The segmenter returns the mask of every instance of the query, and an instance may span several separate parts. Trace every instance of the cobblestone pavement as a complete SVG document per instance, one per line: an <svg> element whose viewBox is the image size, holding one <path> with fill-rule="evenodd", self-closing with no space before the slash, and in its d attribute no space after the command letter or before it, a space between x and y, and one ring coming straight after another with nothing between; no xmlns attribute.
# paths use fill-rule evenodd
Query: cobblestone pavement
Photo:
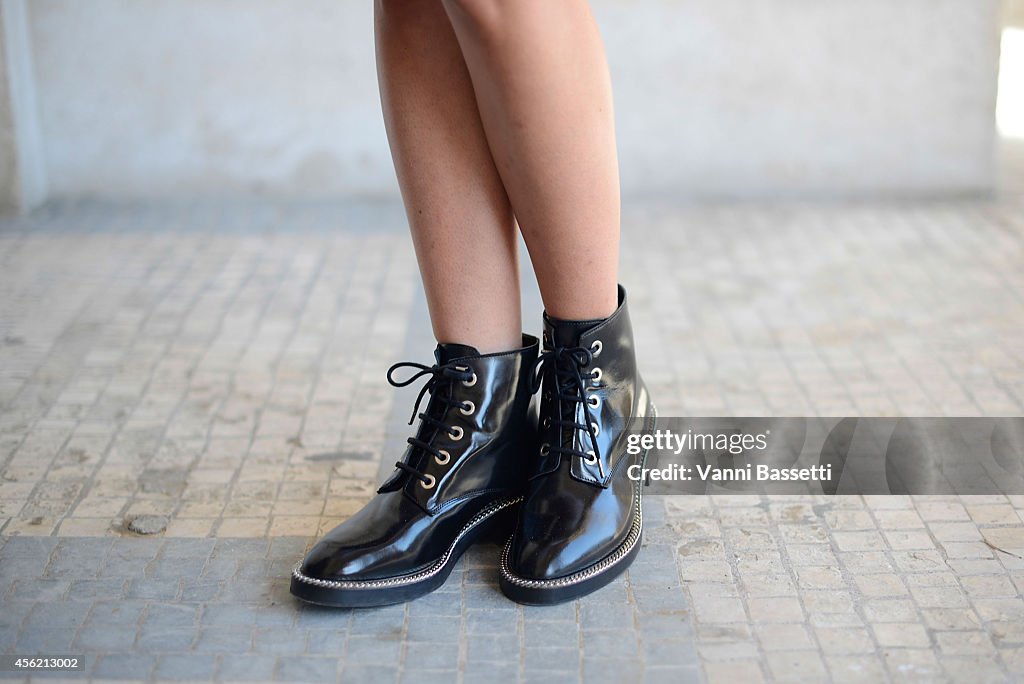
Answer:
<svg viewBox="0 0 1024 684"><path fill-rule="evenodd" d="M474 547L441 591L411 604L371 611L332 611L296 605L287 592L289 568L317 534L362 506L398 454L411 398L384 383L386 366L399 359L429 360L431 345L411 250L397 206L364 204L209 204L114 208L88 204L50 207L28 218L0 222L0 653L79 654L85 668L71 679L438 681L1008 681L1024 677L1024 497L649 497L645 549L626 577L578 603L528 609L506 602L495 586L495 546ZM1024 212L1019 201L675 207L651 201L627 211L623 264L646 377L663 415L1024 415ZM140 537L126 528L139 515L166 531ZM530 283L528 328L539 328L535 289Z"/></svg>

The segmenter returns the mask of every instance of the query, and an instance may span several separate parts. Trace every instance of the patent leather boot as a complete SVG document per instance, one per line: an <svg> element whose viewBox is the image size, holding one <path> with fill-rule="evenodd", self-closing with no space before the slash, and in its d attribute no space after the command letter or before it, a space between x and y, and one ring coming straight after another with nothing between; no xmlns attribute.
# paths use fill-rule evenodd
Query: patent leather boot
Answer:
<svg viewBox="0 0 1024 684"><path fill-rule="evenodd" d="M619 288L619 307L609 318L599 321L556 321L545 315L544 346L532 384L543 391L540 406L540 446L514 533L501 554L499 581L503 593L520 604L552 604L571 600L600 588L625 571L639 551L642 533L641 483L626 474L632 464L643 466L646 452L626 444L629 433L652 432L655 410L637 370L633 337L624 288Z"/></svg>
<svg viewBox="0 0 1024 684"><path fill-rule="evenodd" d="M535 415L531 423L531 375L539 349L538 339L524 335L522 348L510 352L480 355L473 347L440 343L435 351L436 363L432 366L408 362L396 364L388 371L388 381L402 387L426 377L412 413L414 419L422 398L429 393L426 409L418 415L420 423L395 471L365 507L326 534L293 570L290 592L304 601L330 606L363 607L387 605L412 600L441 586L464 551L475 541L496 534L506 536L511 532L524 487L529 457L536 445ZM395 371L408 367L416 371L409 379L395 380Z"/></svg>

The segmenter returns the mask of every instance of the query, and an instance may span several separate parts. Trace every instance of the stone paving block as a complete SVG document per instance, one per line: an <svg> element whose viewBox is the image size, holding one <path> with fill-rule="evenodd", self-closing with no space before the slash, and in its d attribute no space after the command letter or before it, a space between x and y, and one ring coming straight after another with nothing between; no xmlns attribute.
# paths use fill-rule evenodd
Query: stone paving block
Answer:
<svg viewBox="0 0 1024 684"><path fill-rule="evenodd" d="M358 684L372 684L377 681L385 683L398 681L398 669L384 665L378 666L352 665L354 666L343 665L341 675L341 682L354 682ZM426 682L447 681L455 681L452 679L443 679L444 676L451 677L451 673L424 672L417 680ZM442 677L436 680L435 677Z"/></svg>
<svg viewBox="0 0 1024 684"><path fill-rule="evenodd" d="M776 597L772 598L749 598L747 604L751 619L756 623L775 623L802 622L804 618L803 610L798 599L787 597Z"/></svg>
<svg viewBox="0 0 1024 684"><path fill-rule="evenodd" d="M352 619L354 611L323 607L310 604L302 604L297 606L295 619L297 627L320 628L347 628ZM237 614L244 614L248 607L244 607L240 610L236 607L231 609Z"/></svg>
<svg viewBox="0 0 1024 684"><path fill-rule="evenodd" d="M104 563L111 540L97 539L62 539L50 557L50 562L45 571L45 576L56 578L74 577L78 578L93 577L98 574Z"/></svg>
<svg viewBox="0 0 1024 684"><path fill-rule="evenodd" d="M0 610L0 633L17 633L20 626L36 606L36 602L32 600L21 600L13 597L1 603L3 610Z"/></svg>
<svg viewBox="0 0 1024 684"><path fill-rule="evenodd" d="M669 612L658 614L639 614L635 617L637 626L644 641L674 640L693 637L693 627L689 611ZM527 628L531 623L526 623Z"/></svg>
<svg viewBox="0 0 1024 684"><path fill-rule="evenodd" d="M762 647L765 651L802 650L816 649L817 646L808 628L802 624L766 624L756 626L755 630Z"/></svg>
<svg viewBox="0 0 1024 684"><path fill-rule="evenodd" d="M343 657L348 637L347 629L312 629L307 631L306 651L310 653L321 655L332 655L338 657ZM412 644L406 644L407 649L412 648Z"/></svg>
<svg viewBox="0 0 1024 684"><path fill-rule="evenodd" d="M495 663L508 662L510 653L519 653L519 640L515 634L501 635L470 636L466 640L466 662L486 661Z"/></svg>
<svg viewBox="0 0 1024 684"><path fill-rule="evenodd" d="M529 679L533 676L545 675L550 678L567 679L577 679L579 674L581 659L581 653L577 647L560 648L556 647L533 647L527 646L522 661L523 674Z"/></svg>
<svg viewBox="0 0 1024 684"><path fill-rule="evenodd" d="M139 630L136 640L136 647L139 651L155 653L184 653L190 651L195 640L198 630L193 627L143 627Z"/></svg>
<svg viewBox="0 0 1024 684"><path fill-rule="evenodd" d="M908 590L901 577L894 574L874 574L872 575L860 575L854 578L854 583L862 595L869 597L896 597L908 595Z"/></svg>
<svg viewBox="0 0 1024 684"><path fill-rule="evenodd" d="M366 611L354 611L351 615L351 620L346 622L349 626L349 630L352 635L365 636L384 634L400 635L407 620L405 605L397 605ZM341 613L337 618L345 618L349 617Z"/></svg>
<svg viewBox="0 0 1024 684"><path fill-rule="evenodd" d="M790 544L785 549L789 562L795 566L821 566L836 567L839 563L839 559L829 544ZM779 572L781 568L765 568L760 572Z"/></svg>
<svg viewBox="0 0 1024 684"><path fill-rule="evenodd" d="M1006 676L1001 666L995 658L984 658L980 657L960 658L952 657L942 659L942 667L948 677L953 681L997 682L1006 680Z"/></svg>
<svg viewBox="0 0 1024 684"><path fill-rule="evenodd" d="M288 592L288 581L283 578L266 580L233 580L225 582L218 598L219 602L235 602L265 605L277 602L295 602Z"/></svg>
<svg viewBox="0 0 1024 684"><path fill-rule="evenodd" d="M527 648L541 648L546 647L578 650L580 643L579 628L575 620L569 621L523 621L523 635L524 643Z"/></svg>
<svg viewBox="0 0 1024 684"><path fill-rule="evenodd" d="M460 651L458 644L444 644L408 643L406 647L403 661L407 670L414 671L418 669L439 670L448 670L457 668L459 663Z"/></svg>
<svg viewBox="0 0 1024 684"><path fill-rule="evenodd" d="M195 606L186 604L164 603L150 603L142 619L142 625L148 629L159 629L175 627L192 627L198 624L199 609Z"/></svg>
<svg viewBox="0 0 1024 684"><path fill-rule="evenodd" d="M588 631L593 630L616 629L627 631L634 629L635 614L632 606L627 604L615 604L608 606L603 606L593 603L581 603L578 612L578 621L581 629Z"/></svg>
<svg viewBox="0 0 1024 684"><path fill-rule="evenodd" d="M229 629L217 627L200 629L192 649L197 652L210 653L222 653L241 654L250 651L252 644L252 630L239 626L233 626Z"/></svg>
<svg viewBox="0 0 1024 684"><path fill-rule="evenodd" d="M738 661L706 663L705 668L708 684L726 684L734 682L742 682L754 684L765 681L759 661L753 660L740 660Z"/></svg>
<svg viewBox="0 0 1024 684"><path fill-rule="evenodd" d="M261 559L266 557L269 549L267 539L222 539L209 541L215 542L215 546L211 549L213 558L232 558L249 560L254 559ZM293 539L289 541L290 547L285 547L283 542L278 548L294 548L296 543Z"/></svg>
<svg viewBox="0 0 1024 684"><path fill-rule="evenodd" d="M22 624L24 629L64 629L71 631L77 628L84 622L92 604L85 602L69 602L47 603L37 602Z"/></svg>
<svg viewBox="0 0 1024 684"><path fill-rule="evenodd" d="M474 584L462 584L461 601L466 605L472 605L477 608L484 610L502 611L513 610L513 607L497 588L490 585Z"/></svg>
<svg viewBox="0 0 1024 684"><path fill-rule="evenodd" d="M253 654L239 655L226 654L220 657L217 669L217 679L221 681L242 681L247 682L272 681L277 661L276 656L270 656Z"/></svg>
<svg viewBox="0 0 1024 684"><path fill-rule="evenodd" d="M942 670L936 655L930 650L918 649L893 648L886 649L883 653L890 676L897 681L906 681L927 679L936 680L941 676Z"/></svg>
<svg viewBox="0 0 1024 684"><path fill-rule="evenodd" d="M600 658L583 658L583 681L590 683L608 683L634 680L638 672L642 672L643 668L640 660L636 659Z"/></svg>
<svg viewBox="0 0 1024 684"><path fill-rule="evenodd" d="M639 657L640 649L634 632L620 629L603 629L599 630L582 630L581 639L584 660L593 657L635 659Z"/></svg>
<svg viewBox="0 0 1024 684"><path fill-rule="evenodd" d="M179 594L179 582L168 579L149 579L142 577L138 577L129 580L125 594L126 598L137 599L149 599L161 601L173 601Z"/></svg>
<svg viewBox="0 0 1024 684"><path fill-rule="evenodd" d="M694 684L703 681L703 677L701 673L698 669L690 667L647 667L644 671L642 681L646 684L658 684L662 683L667 684L674 682L690 683Z"/></svg>
<svg viewBox="0 0 1024 684"><path fill-rule="evenodd" d="M161 560L184 558L208 558L218 542L214 539L181 539L167 538L162 546L159 555Z"/></svg>
<svg viewBox="0 0 1024 684"><path fill-rule="evenodd" d="M296 562L305 553L307 545L307 540L303 537L278 537L270 540L270 547L267 554L268 558L286 560L292 563Z"/></svg>
<svg viewBox="0 0 1024 684"><path fill-rule="evenodd" d="M515 634L520 617L517 611L513 610L495 611L490 611L469 609L465 611L464 616L465 631L467 635L474 636L493 634L497 635L508 634Z"/></svg>
<svg viewBox="0 0 1024 684"><path fill-rule="evenodd" d="M810 566L806 567L798 568L796 574L799 587L806 590L823 589L838 589L845 586L845 582L839 570L833 567L821 566Z"/></svg>
<svg viewBox="0 0 1024 684"><path fill-rule="evenodd" d="M337 658L308 655L297 656L293 655L287 655L278 658L278 663L274 675L277 679L287 682L327 682L334 681L341 669Z"/></svg>
<svg viewBox="0 0 1024 684"><path fill-rule="evenodd" d="M678 611L687 610L689 606L684 590L680 588L666 587L649 587L647 590L634 596L637 609L640 613L657 613L669 611ZM600 605L599 601L592 595L587 599L591 602ZM608 605L613 605L613 601L609 601Z"/></svg>
<svg viewBox="0 0 1024 684"><path fill-rule="evenodd" d="M138 625L140 620L148 605L144 600L99 600L92 604L85 622L87 627L107 627L131 625Z"/></svg>
<svg viewBox="0 0 1024 684"><path fill-rule="evenodd" d="M253 632L252 648L253 652L263 654L290 655L296 655L306 652L306 633L302 630L282 630L278 628L258 628Z"/></svg>
<svg viewBox="0 0 1024 684"><path fill-rule="evenodd" d="M741 578L750 596L764 597L797 596L797 588L789 573L771 573L762 575L748 575Z"/></svg>
<svg viewBox="0 0 1024 684"><path fill-rule="evenodd" d="M86 625L79 630L72 644L72 648L77 652L86 651L101 653L127 653L133 651L137 630L130 622L127 626L114 626Z"/></svg>
<svg viewBox="0 0 1024 684"><path fill-rule="evenodd" d="M88 579L73 581L70 585L67 595L68 600L79 601L90 601L114 599L124 596L127 583L124 579Z"/></svg>
<svg viewBox="0 0 1024 684"><path fill-rule="evenodd" d="M58 543L58 539L50 537L36 537L14 536L5 538L5 543L0 550L0 558L7 560L15 558L27 559L48 560Z"/></svg>
<svg viewBox="0 0 1024 684"><path fill-rule="evenodd" d="M179 580L192 581L199 578L206 562L205 557L170 557L156 559L148 565L147 579L162 581L171 580Z"/></svg>
<svg viewBox="0 0 1024 684"><path fill-rule="evenodd" d="M783 682L802 681L822 681L826 679L827 673L823 660L816 650L795 651L783 651L766 654L765 658L768 669L775 681Z"/></svg>
<svg viewBox="0 0 1024 684"><path fill-rule="evenodd" d="M207 560L203 567L201 575L203 579L214 581L221 580L226 580L235 578L238 571L238 559L233 557L215 557Z"/></svg>
<svg viewBox="0 0 1024 684"><path fill-rule="evenodd" d="M181 584L180 599L183 602L204 602L215 601L218 597L223 588L223 582L217 581L201 581L184 583Z"/></svg>
<svg viewBox="0 0 1024 684"><path fill-rule="evenodd" d="M75 628L66 626L56 627L42 627L31 625L22 628L18 636L15 649L17 653L30 654L34 655L71 653L71 644L75 635Z"/></svg>
<svg viewBox="0 0 1024 684"><path fill-rule="evenodd" d="M927 631L918 623L881 623L872 626L876 641L884 648L929 648L931 644Z"/></svg>
<svg viewBox="0 0 1024 684"><path fill-rule="evenodd" d="M212 680L217 666L217 661L215 656L207 654L188 654L165 655L160 658L153 675L160 680L195 681Z"/></svg>
<svg viewBox="0 0 1024 684"><path fill-rule="evenodd" d="M145 681L156 666L157 656L147 653L111 653L100 655L92 671L93 677L100 680L112 680L135 679Z"/></svg>
<svg viewBox="0 0 1024 684"><path fill-rule="evenodd" d="M828 655L825 659L827 667L832 677L832 681L838 684L848 683L855 684L862 682L879 682L887 680L884 666L878 659L872 656Z"/></svg>
<svg viewBox="0 0 1024 684"><path fill-rule="evenodd" d="M680 669L697 670L700 663L694 643L689 640L657 641L650 641L640 640L640 655L645 663L657 667L675 670Z"/></svg>
<svg viewBox="0 0 1024 684"><path fill-rule="evenodd" d="M7 593L10 596L25 601L60 601L64 599L71 585L70 581L66 580L46 579L15 579Z"/></svg>
<svg viewBox="0 0 1024 684"><path fill-rule="evenodd" d="M230 627L234 626L289 627L295 622L296 617L293 608L284 606L274 606L268 607L245 604L230 604L215 603L203 605L201 621L204 627Z"/></svg>
<svg viewBox="0 0 1024 684"><path fill-rule="evenodd" d="M726 623L747 621L747 616L743 601L738 598L707 596L698 595L693 597L693 605L695 614L698 620L702 622L712 623L721 622Z"/></svg>
<svg viewBox="0 0 1024 684"><path fill-rule="evenodd" d="M456 617L460 615L461 605L460 600L453 600L449 593L439 592L434 592L410 603L408 607L410 617L424 616L439 617Z"/></svg>

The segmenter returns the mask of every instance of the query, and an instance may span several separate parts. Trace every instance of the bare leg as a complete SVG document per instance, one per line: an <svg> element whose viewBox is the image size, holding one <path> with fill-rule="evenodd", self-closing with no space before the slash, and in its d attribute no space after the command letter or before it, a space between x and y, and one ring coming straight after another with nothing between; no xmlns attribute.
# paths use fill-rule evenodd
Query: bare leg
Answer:
<svg viewBox="0 0 1024 684"><path fill-rule="evenodd" d="M521 317L515 224L510 204L488 148L467 67L445 11L437 0L377 0L375 5L378 72L386 127L428 302L434 333L439 342L455 342L475 346L483 353L512 349L521 346Z"/></svg>
<svg viewBox="0 0 1024 684"><path fill-rule="evenodd" d="M616 309L620 213L619 184L610 80L600 35L586 0L443 0L472 77L489 144L528 247L548 314L563 319L605 318Z"/></svg>

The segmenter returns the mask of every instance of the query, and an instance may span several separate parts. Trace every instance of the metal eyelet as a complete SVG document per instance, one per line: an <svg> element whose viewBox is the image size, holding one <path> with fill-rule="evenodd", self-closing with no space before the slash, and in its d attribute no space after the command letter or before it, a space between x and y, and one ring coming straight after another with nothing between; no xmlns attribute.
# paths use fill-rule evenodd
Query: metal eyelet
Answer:
<svg viewBox="0 0 1024 684"><path fill-rule="evenodd" d="M595 436L598 436L600 433L600 426L597 422L593 422L590 424L592 429Z"/></svg>
<svg viewBox="0 0 1024 684"><path fill-rule="evenodd" d="M587 403L589 407L595 409L599 407L601 401L599 395L590 395L587 399Z"/></svg>
<svg viewBox="0 0 1024 684"><path fill-rule="evenodd" d="M540 454L542 457L547 456L550 452L550 444L546 443L543 443L540 448Z"/></svg>
<svg viewBox="0 0 1024 684"><path fill-rule="evenodd" d="M593 357L598 357L603 349L603 344L601 340L595 340L591 345L590 349Z"/></svg>
<svg viewBox="0 0 1024 684"><path fill-rule="evenodd" d="M582 459L588 464L594 464L598 462L598 458L593 450L588 450Z"/></svg>
<svg viewBox="0 0 1024 684"><path fill-rule="evenodd" d="M475 403L469 400L465 400L462 404L459 409L463 415L469 416L473 414L476 408Z"/></svg>
<svg viewBox="0 0 1024 684"><path fill-rule="evenodd" d="M596 385L599 383L603 376L602 368L598 367L594 367L591 372L591 381Z"/></svg>
<svg viewBox="0 0 1024 684"><path fill-rule="evenodd" d="M435 462L439 465L445 465L450 462L451 456L449 452L445 450L438 450L439 454L443 455L443 461L440 456L436 455L434 457Z"/></svg>
<svg viewBox="0 0 1024 684"><path fill-rule="evenodd" d="M465 380L461 381L464 386L469 387L474 386L477 382L477 374L468 366L463 367L461 366L456 368L461 371L471 371L471 377L469 380Z"/></svg>
<svg viewBox="0 0 1024 684"><path fill-rule="evenodd" d="M436 485L436 480L433 476L428 474L429 475L425 475L426 481L420 479L420 484L423 489L428 490L432 489Z"/></svg>
<svg viewBox="0 0 1024 684"><path fill-rule="evenodd" d="M545 416L542 421L542 427L545 429L550 428L551 424L551 420L550 416Z"/></svg>
<svg viewBox="0 0 1024 684"><path fill-rule="evenodd" d="M459 426L450 426L448 429L449 436L451 437L452 441L457 441L461 440L464 435L464 429Z"/></svg>

